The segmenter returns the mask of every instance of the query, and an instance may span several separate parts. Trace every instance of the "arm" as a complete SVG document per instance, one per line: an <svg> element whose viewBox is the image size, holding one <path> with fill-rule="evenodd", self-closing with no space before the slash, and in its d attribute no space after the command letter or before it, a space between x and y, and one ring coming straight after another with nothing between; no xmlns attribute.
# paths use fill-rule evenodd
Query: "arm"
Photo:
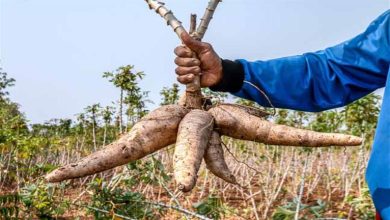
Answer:
<svg viewBox="0 0 390 220"><path fill-rule="evenodd" d="M223 78L219 83L211 87L213 90L230 92L237 96L255 101L264 106L269 106L268 102L264 97L255 87L256 86L265 92L275 107L309 111L320 111L345 105L370 93L377 89L385 86L390 60L390 10L370 24L366 31L351 40L325 50L301 55L265 61L250 62L245 60L238 60L234 62L225 60L222 62L223 68Z"/></svg>

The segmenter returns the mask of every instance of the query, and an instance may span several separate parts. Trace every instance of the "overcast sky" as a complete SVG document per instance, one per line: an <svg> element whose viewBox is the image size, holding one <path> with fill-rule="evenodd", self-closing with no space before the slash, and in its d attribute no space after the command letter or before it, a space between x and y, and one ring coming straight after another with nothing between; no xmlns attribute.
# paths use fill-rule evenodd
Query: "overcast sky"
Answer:
<svg viewBox="0 0 390 220"><path fill-rule="evenodd" d="M173 49L179 42L176 36L154 12L150 11L143 0L55 0L1 0L0 30L1 66L9 75L17 80L16 86L10 91L12 100L20 103L22 110L32 123L43 122L53 118L72 118L77 113L82 112L84 107L96 103L107 105L118 98L119 92L106 80L101 77L103 72L113 70L122 65L132 64L140 71L144 71L147 75L141 84L144 90L150 91L150 98L157 104L148 106L152 110L160 101L159 91L165 86L169 86L175 82ZM349 39L364 31L370 22L390 7L389 0L224 0L218 9L204 40L212 43L221 57L233 59L242 58L253 60L262 60L323 49ZM166 4L187 27L190 13L203 14L207 0L165 0Z"/></svg>

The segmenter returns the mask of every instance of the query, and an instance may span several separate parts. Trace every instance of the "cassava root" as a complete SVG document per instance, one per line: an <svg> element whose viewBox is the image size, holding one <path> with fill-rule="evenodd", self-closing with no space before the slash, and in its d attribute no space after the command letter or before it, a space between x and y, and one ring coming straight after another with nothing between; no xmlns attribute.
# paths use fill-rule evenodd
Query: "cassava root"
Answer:
<svg viewBox="0 0 390 220"><path fill-rule="evenodd" d="M178 134L175 148L173 161L174 175L176 181L181 191L186 192L190 191L195 185L197 178L197 174L199 169L213 129L213 117L208 112L200 110L193 110L184 117L179 126Z"/></svg>
<svg viewBox="0 0 390 220"><path fill-rule="evenodd" d="M161 107L153 111L134 126L129 133L125 135L118 140L107 146L103 149L88 156L75 163L72 163L55 170L46 176L46 180L50 182L59 182L68 179L82 177L110 169L139 159L145 156L169 145L175 143L177 135L177 131L179 124L182 119L188 112L188 110L178 105L171 105Z"/></svg>
<svg viewBox="0 0 390 220"><path fill-rule="evenodd" d="M228 167L225 160L223 151L221 138L219 133L214 131L210 139L209 144L206 150L204 158L207 167L210 171L211 173L229 183L234 184L238 184L235 177L231 172Z"/></svg>
<svg viewBox="0 0 390 220"><path fill-rule="evenodd" d="M220 105L210 109L209 111L214 117L216 127L220 134L238 139L258 142L268 144L276 145L299 146L313 147L328 146L354 146L359 145L363 142L361 138L349 135L330 133L323 133L300 129L287 126L274 124L262 118L257 117L250 114L241 108L230 105Z"/></svg>

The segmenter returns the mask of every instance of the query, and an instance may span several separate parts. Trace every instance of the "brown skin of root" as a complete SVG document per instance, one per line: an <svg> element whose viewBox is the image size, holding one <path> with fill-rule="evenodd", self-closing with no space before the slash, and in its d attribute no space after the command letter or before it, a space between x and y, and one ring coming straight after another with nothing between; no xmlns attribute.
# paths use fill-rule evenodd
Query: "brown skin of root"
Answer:
<svg viewBox="0 0 390 220"><path fill-rule="evenodd" d="M82 177L90 175L110 169L139 159L147 155L163 148L171 144L175 143L179 124L182 118L190 111L178 105L169 105L158 108L143 118L136 124L134 126L129 133L123 136L118 140L107 146L103 149L88 156L75 163L69 164L57 169L50 173L45 177L48 182L59 182L64 180Z"/></svg>
<svg viewBox="0 0 390 220"><path fill-rule="evenodd" d="M225 105L221 105L208 110L213 116L215 120L215 124L220 134L239 139L258 142L275 145L296 146L314 147L337 146L356 146L362 144L362 139L354 136L341 134L316 132L308 130L300 129L287 126L274 124L265 120L265 119L251 115L242 109L233 106Z"/></svg>
<svg viewBox="0 0 390 220"><path fill-rule="evenodd" d="M204 157L205 162L208 169L216 176L222 179L227 182L234 184L238 184L235 177L231 172L228 167L225 160L224 155L223 149L222 147L220 134L217 132L213 131L212 135L210 139L209 144L206 150Z"/></svg>
<svg viewBox="0 0 390 220"><path fill-rule="evenodd" d="M178 101L178 105L185 107L186 99L186 93L183 93L180 97Z"/></svg>
<svg viewBox="0 0 390 220"><path fill-rule="evenodd" d="M199 169L213 129L213 117L208 112L200 110L193 110L186 115L180 123L178 133L175 149L173 162L174 176L180 190L184 192L188 192L192 190L196 183L197 175Z"/></svg>

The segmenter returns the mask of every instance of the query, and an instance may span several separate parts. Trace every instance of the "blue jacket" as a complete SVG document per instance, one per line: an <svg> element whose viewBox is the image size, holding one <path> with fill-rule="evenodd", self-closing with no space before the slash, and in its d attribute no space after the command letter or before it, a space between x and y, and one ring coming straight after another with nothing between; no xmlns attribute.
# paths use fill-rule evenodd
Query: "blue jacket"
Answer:
<svg viewBox="0 0 390 220"><path fill-rule="evenodd" d="M269 102L264 97L255 87L260 88L270 99L274 107L316 112L346 105L378 89L390 84L390 77L387 81L390 61L390 9L373 22L365 32L348 41L321 51L266 61L258 61L252 62L244 60L238 60L234 62L223 60L224 77L220 83L211 89L221 91L228 91L239 97L252 100L264 106L269 106ZM366 177L375 205L382 218L386 220L390 220L390 88L386 88L382 108Z"/></svg>

